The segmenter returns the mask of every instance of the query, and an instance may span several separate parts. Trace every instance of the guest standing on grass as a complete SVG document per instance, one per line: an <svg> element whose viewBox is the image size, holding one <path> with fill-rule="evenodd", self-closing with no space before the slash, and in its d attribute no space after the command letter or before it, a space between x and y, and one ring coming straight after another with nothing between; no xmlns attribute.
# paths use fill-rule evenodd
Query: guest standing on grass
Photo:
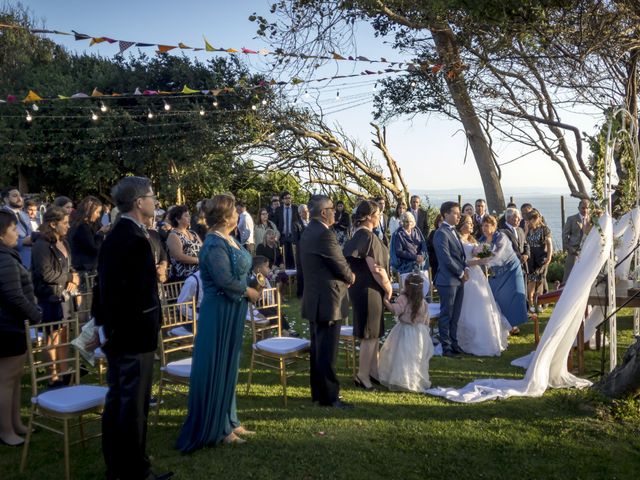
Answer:
<svg viewBox="0 0 640 480"><path fill-rule="evenodd" d="M71 221L69 237L74 269L79 272L94 272L97 266L98 252L106 234L109 230L110 226L102 226L98 223L102 213L102 203L95 197L91 196L87 196L79 203Z"/></svg>
<svg viewBox="0 0 640 480"><path fill-rule="evenodd" d="M233 195L217 195L203 205L210 230L200 255L200 271L204 294L198 318L197 329L192 361L187 417L183 425L176 446L184 453L221 443L245 443L241 436L254 433L241 426L236 412L236 389L243 332L248 302L257 302L261 294L255 289L247 286L248 275L252 264L251 256L231 234L237 225L238 216Z"/></svg>
<svg viewBox="0 0 640 480"><path fill-rule="evenodd" d="M309 321L311 338L310 367L311 400L321 405L338 408L349 408L353 405L342 402L339 397L339 384L335 369L341 323L348 315L347 287L354 283L355 277L343 255L335 235L330 228L335 222L335 210L331 199L324 195L315 195L310 198L309 206L311 221L302 235L299 247L301 251L301 266L305 280L305 287L302 300L302 316Z"/></svg>
<svg viewBox="0 0 640 480"><path fill-rule="evenodd" d="M384 334L384 310L383 299L391 299L392 287L387 273L389 254L388 249L372 231L379 223L381 213L376 202L364 200L357 207L353 215L355 230L353 236L343 247L343 252L356 279L354 284L349 287L349 297L353 311L354 336L360 340L359 370L354 379L355 385L366 390L374 389L372 383L379 383L378 366L378 354L379 340Z"/></svg>
<svg viewBox="0 0 640 480"><path fill-rule="evenodd" d="M156 263L145 224L154 215L155 197L148 178L124 177L113 189L112 194L121 215L102 245L98 260L98 286L92 309L98 325L103 327L106 340L102 348L106 355L108 367L107 375L108 391L102 419L102 447L107 470L107 479L166 479L172 476L171 472L160 475L153 474L146 448L147 422L153 375L154 354L157 348L161 314L157 283Z"/></svg>
<svg viewBox="0 0 640 480"><path fill-rule="evenodd" d="M22 422L20 416L20 383L23 372L26 356L25 319L33 324L41 322L41 314L36 305L30 274L22 264L18 253L15 249L19 236L16 217L10 212L0 211L0 293L0 444L18 446L24 443L22 436L27 433L27 428Z"/></svg>

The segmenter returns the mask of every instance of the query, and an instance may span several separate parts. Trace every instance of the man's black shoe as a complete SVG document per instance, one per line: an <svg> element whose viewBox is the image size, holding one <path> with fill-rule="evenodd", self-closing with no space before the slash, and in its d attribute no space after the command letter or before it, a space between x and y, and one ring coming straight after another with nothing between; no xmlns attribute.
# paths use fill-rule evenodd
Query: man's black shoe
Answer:
<svg viewBox="0 0 640 480"><path fill-rule="evenodd" d="M146 480L167 480L174 476L174 472L168 472L160 474L156 474L152 472L146 477Z"/></svg>
<svg viewBox="0 0 640 480"><path fill-rule="evenodd" d="M340 400L338 400L330 404L322 404L320 405L333 408L344 409L351 409L355 408L353 404L347 403Z"/></svg>
<svg viewBox="0 0 640 480"><path fill-rule="evenodd" d="M459 355L452 350L445 350L442 355L443 357L458 358L459 358Z"/></svg>

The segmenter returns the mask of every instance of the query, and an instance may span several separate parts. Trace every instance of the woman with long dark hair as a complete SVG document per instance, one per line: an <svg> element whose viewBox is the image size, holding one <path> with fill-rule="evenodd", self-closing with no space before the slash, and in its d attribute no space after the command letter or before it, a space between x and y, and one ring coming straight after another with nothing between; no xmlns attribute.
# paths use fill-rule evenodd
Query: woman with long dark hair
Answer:
<svg viewBox="0 0 640 480"><path fill-rule="evenodd" d="M72 267L72 258L70 248L66 238L69 228L69 216L63 208L54 206L46 211L43 217L43 222L39 230L40 234L34 243L32 255L32 276L35 294L42 312L42 320L46 323L59 321L68 316L71 296L76 293L80 283L79 276ZM70 376L61 376L65 369L65 365L60 365L60 371L52 368L50 386L55 387L61 386L71 380ZM63 328L53 330L48 338L51 345L56 345L67 341L68 332ZM49 350L49 354L53 360L59 356L67 357L66 346Z"/></svg>
<svg viewBox="0 0 640 480"><path fill-rule="evenodd" d="M359 369L354 381L356 386L369 390L373 388L372 383L378 382L378 352L379 340L384 334L384 298L390 299L392 291L391 283L388 276L388 250L373 230L379 225L381 212L376 202L364 200L357 207L353 215L355 231L351 239L344 244L343 252L355 277L355 283L349 287L349 296L353 310L354 336L360 339Z"/></svg>
<svg viewBox="0 0 640 480"><path fill-rule="evenodd" d="M92 272L96 270L99 249L104 239L104 235L108 232L110 226L101 226L99 222L102 212L103 206L99 199L93 196L87 196L79 203L77 208L71 217L70 228L68 237L73 261L73 266L76 271Z"/></svg>

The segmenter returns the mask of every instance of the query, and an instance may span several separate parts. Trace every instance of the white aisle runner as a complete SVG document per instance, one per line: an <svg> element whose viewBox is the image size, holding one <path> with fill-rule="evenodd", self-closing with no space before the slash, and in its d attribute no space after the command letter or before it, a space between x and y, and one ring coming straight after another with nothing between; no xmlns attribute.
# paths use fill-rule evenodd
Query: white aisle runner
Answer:
<svg viewBox="0 0 640 480"><path fill-rule="evenodd" d="M569 279L546 327L523 380L491 379L477 380L460 389L448 388L431 388L424 393L443 397L450 400L463 403L474 403L499 398L507 398L513 396L540 396L549 388L588 387L592 382L576 377L567 371L567 358L582 321L589 294L589 287L593 282L608 258L612 242L612 224L610 216L604 214L599 221L600 229L593 228L584 242L581 255L577 260Z"/></svg>

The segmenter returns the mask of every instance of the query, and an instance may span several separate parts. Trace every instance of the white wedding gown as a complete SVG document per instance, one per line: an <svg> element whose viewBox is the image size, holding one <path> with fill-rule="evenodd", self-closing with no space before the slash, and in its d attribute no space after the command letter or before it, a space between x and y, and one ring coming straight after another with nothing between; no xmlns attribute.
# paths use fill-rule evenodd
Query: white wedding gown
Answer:
<svg viewBox="0 0 640 480"><path fill-rule="evenodd" d="M507 339L510 326L506 318L502 315L498 306L495 301L485 274L479 266L471 266L469 270L469 280L464 283L464 295L457 330L457 337L458 345L467 353L478 356L498 356L508 347ZM473 258L472 251L475 245L467 243L462 243L467 259Z"/></svg>
<svg viewBox="0 0 640 480"><path fill-rule="evenodd" d="M473 403L514 396L540 397L549 388L565 388L572 387L583 388L591 385L591 381L569 374L567 367L567 358L582 321L591 285L607 260L612 244L612 223L610 215L603 215L599 220L600 228L592 228L584 243L582 250L566 283L565 287L544 331L523 379L489 379L477 380L459 389L451 388L433 388L426 391L428 394L440 396L453 401L465 403Z"/></svg>

